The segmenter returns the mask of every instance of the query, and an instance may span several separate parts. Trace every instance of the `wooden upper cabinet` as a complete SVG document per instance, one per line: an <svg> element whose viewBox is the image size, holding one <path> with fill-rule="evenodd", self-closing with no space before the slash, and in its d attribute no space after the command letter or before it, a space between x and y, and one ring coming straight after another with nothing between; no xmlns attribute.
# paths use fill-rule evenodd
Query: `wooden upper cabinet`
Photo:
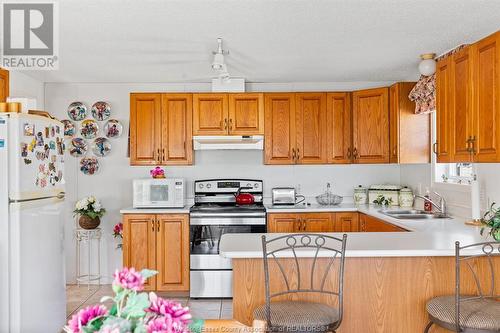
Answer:
<svg viewBox="0 0 500 333"><path fill-rule="evenodd" d="M388 98L388 88L377 88L353 92L352 96L353 102L353 151L354 163L389 163L389 121Z"/></svg>
<svg viewBox="0 0 500 333"><path fill-rule="evenodd" d="M157 286L156 290L163 291L189 291L189 219L187 214L164 214L162 215L156 215L157 223L156 256L157 268L159 273L157 277Z"/></svg>
<svg viewBox="0 0 500 333"><path fill-rule="evenodd" d="M322 164L327 162L327 150L326 97L326 93L295 93L296 103L296 145L297 163L304 164Z"/></svg>
<svg viewBox="0 0 500 333"><path fill-rule="evenodd" d="M360 231L359 222L359 214L356 212L350 213L352 212L346 212L344 213L336 213L335 216L335 226L334 231L337 232L356 232Z"/></svg>
<svg viewBox="0 0 500 333"><path fill-rule="evenodd" d="M292 214L284 213L286 214L278 213L271 213L273 214L268 214L267 219L267 231L271 233L283 233L296 232L298 228L298 214L290 213Z"/></svg>
<svg viewBox="0 0 500 333"><path fill-rule="evenodd" d="M352 157L352 118L350 94L341 92L339 93L327 93L327 155L327 159L328 163L339 163L337 164L351 163Z"/></svg>
<svg viewBox="0 0 500 333"><path fill-rule="evenodd" d="M469 47L466 47L451 56L451 103L450 108L451 113L450 117L451 123L451 156L453 162L471 162L472 155L470 150L472 137L472 122L473 118L472 109L472 64Z"/></svg>
<svg viewBox="0 0 500 333"><path fill-rule="evenodd" d="M273 93L264 95L265 107L265 138L264 142L265 146L264 159L264 164L294 164L296 156L295 143L296 145L295 102L295 97L293 93Z"/></svg>
<svg viewBox="0 0 500 333"><path fill-rule="evenodd" d="M161 147L162 164L173 165L188 165L192 164L193 157L192 136L192 94L162 94L162 142Z"/></svg>
<svg viewBox="0 0 500 333"><path fill-rule="evenodd" d="M264 134L264 95L261 93L243 93L239 94L229 94L228 134L233 135L260 135Z"/></svg>
<svg viewBox="0 0 500 333"><path fill-rule="evenodd" d="M451 91L451 58L447 57L439 60L436 67L436 133L436 141L434 147L434 152L437 156L437 162L442 163L446 163L451 162Z"/></svg>
<svg viewBox="0 0 500 333"><path fill-rule="evenodd" d="M227 135L229 124L228 94L204 93L206 94L193 94L193 135Z"/></svg>
<svg viewBox="0 0 500 333"><path fill-rule="evenodd" d="M473 106L472 108L474 129L473 132L474 162L500 162L500 55L500 32L498 32L474 44L471 48L471 56L473 60Z"/></svg>
<svg viewBox="0 0 500 333"><path fill-rule="evenodd" d="M149 214L131 214L123 216L123 267L133 267L139 271L143 269L157 269L156 260L156 226L155 215ZM145 286L145 290L156 290L156 278L158 277L154 276L147 279Z"/></svg>
<svg viewBox="0 0 500 333"><path fill-rule="evenodd" d="M9 97L9 88L10 84L9 79L9 71L4 69L0 69L0 102L6 102L6 98Z"/></svg>
<svg viewBox="0 0 500 333"><path fill-rule="evenodd" d="M395 84L390 87L389 92L390 153L390 163L398 163L402 164L409 163L430 163L430 131L431 133L430 116L427 114L415 114L415 103L409 100L408 96L415 85L415 82L401 82Z"/></svg>
<svg viewBox="0 0 500 333"><path fill-rule="evenodd" d="M161 94L153 93L132 93L130 96L130 165L152 165L161 164Z"/></svg>

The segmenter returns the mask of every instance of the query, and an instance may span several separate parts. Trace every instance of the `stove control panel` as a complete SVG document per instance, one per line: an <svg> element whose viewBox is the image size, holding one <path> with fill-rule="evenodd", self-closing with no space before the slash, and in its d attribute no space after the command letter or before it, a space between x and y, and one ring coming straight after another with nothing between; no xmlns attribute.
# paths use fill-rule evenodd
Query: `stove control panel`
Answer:
<svg viewBox="0 0 500 333"><path fill-rule="evenodd" d="M242 192L261 193L263 192L263 184L262 180L242 179L219 179L217 180L199 180L195 181L195 195L197 192L208 193L235 193L239 188L243 187Z"/></svg>

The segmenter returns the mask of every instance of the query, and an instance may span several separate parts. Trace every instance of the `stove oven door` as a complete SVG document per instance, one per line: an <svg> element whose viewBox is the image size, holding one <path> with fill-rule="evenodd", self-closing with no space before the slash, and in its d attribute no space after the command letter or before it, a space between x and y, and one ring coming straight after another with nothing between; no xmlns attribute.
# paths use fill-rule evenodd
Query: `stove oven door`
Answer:
<svg viewBox="0 0 500 333"><path fill-rule="evenodd" d="M221 297L232 297L232 267L231 260L223 257L219 255L219 244L222 235L228 233L265 233L265 225L252 225L200 224L200 225L190 225L190 297L198 298Z"/></svg>

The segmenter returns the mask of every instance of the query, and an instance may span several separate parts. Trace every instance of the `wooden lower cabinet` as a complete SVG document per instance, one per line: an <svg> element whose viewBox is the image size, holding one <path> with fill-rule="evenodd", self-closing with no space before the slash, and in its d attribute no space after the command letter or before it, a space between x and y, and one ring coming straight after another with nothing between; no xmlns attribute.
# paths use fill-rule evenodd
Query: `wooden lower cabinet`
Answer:
<svg viewBox="0 0 500 333"><path fill-rule="evenodd" d="M406 231L407 230L368 215L356 212L338 212L334 213L268 213L267 228L268 233L282 233L305 232L383 232Z"/></svg>
<svg viewBox="0 0 500 333"><path fill-rule="evenodd" d="M124 214L123 219L124 232L123 237L123 267L134 267L137 271L146 268L155 270L159 272L155 277L149 278L145 285L145 290L172 291L189 291L189 218L187 214Z"/></svg>
<svg viewBox="0 0 500 333"><path fill-rule="evenodd" d="M405 229L384 221L380 219L361 213L360 212L359 217L360 231L365 232L400 232L409 231Z"/></svg>
<svg viewBox="0 0 500 333"><path fill-rule="evenodd" d="M9 97L9 71L0 68L0 102L6 102L6 98Z"/></svg>

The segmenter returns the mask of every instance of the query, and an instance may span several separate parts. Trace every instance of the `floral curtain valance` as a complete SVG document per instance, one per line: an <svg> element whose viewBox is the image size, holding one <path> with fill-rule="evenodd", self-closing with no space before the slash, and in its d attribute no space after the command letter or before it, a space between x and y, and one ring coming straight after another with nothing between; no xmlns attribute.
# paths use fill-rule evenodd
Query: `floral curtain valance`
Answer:
<svg viewBox="0 0 500 333"><path fill-rule="evenodd" d="M434 73L433 75L427 76L421 75L420 78L413 89L411 91L408 97L412 101L416 103L415 112L417 114L427 114L435 111L436 107L436 77ZM452 55L465 47L467 45L463 44L456 48L451 51L444 54L437 58L436 61Z"/></svg>

